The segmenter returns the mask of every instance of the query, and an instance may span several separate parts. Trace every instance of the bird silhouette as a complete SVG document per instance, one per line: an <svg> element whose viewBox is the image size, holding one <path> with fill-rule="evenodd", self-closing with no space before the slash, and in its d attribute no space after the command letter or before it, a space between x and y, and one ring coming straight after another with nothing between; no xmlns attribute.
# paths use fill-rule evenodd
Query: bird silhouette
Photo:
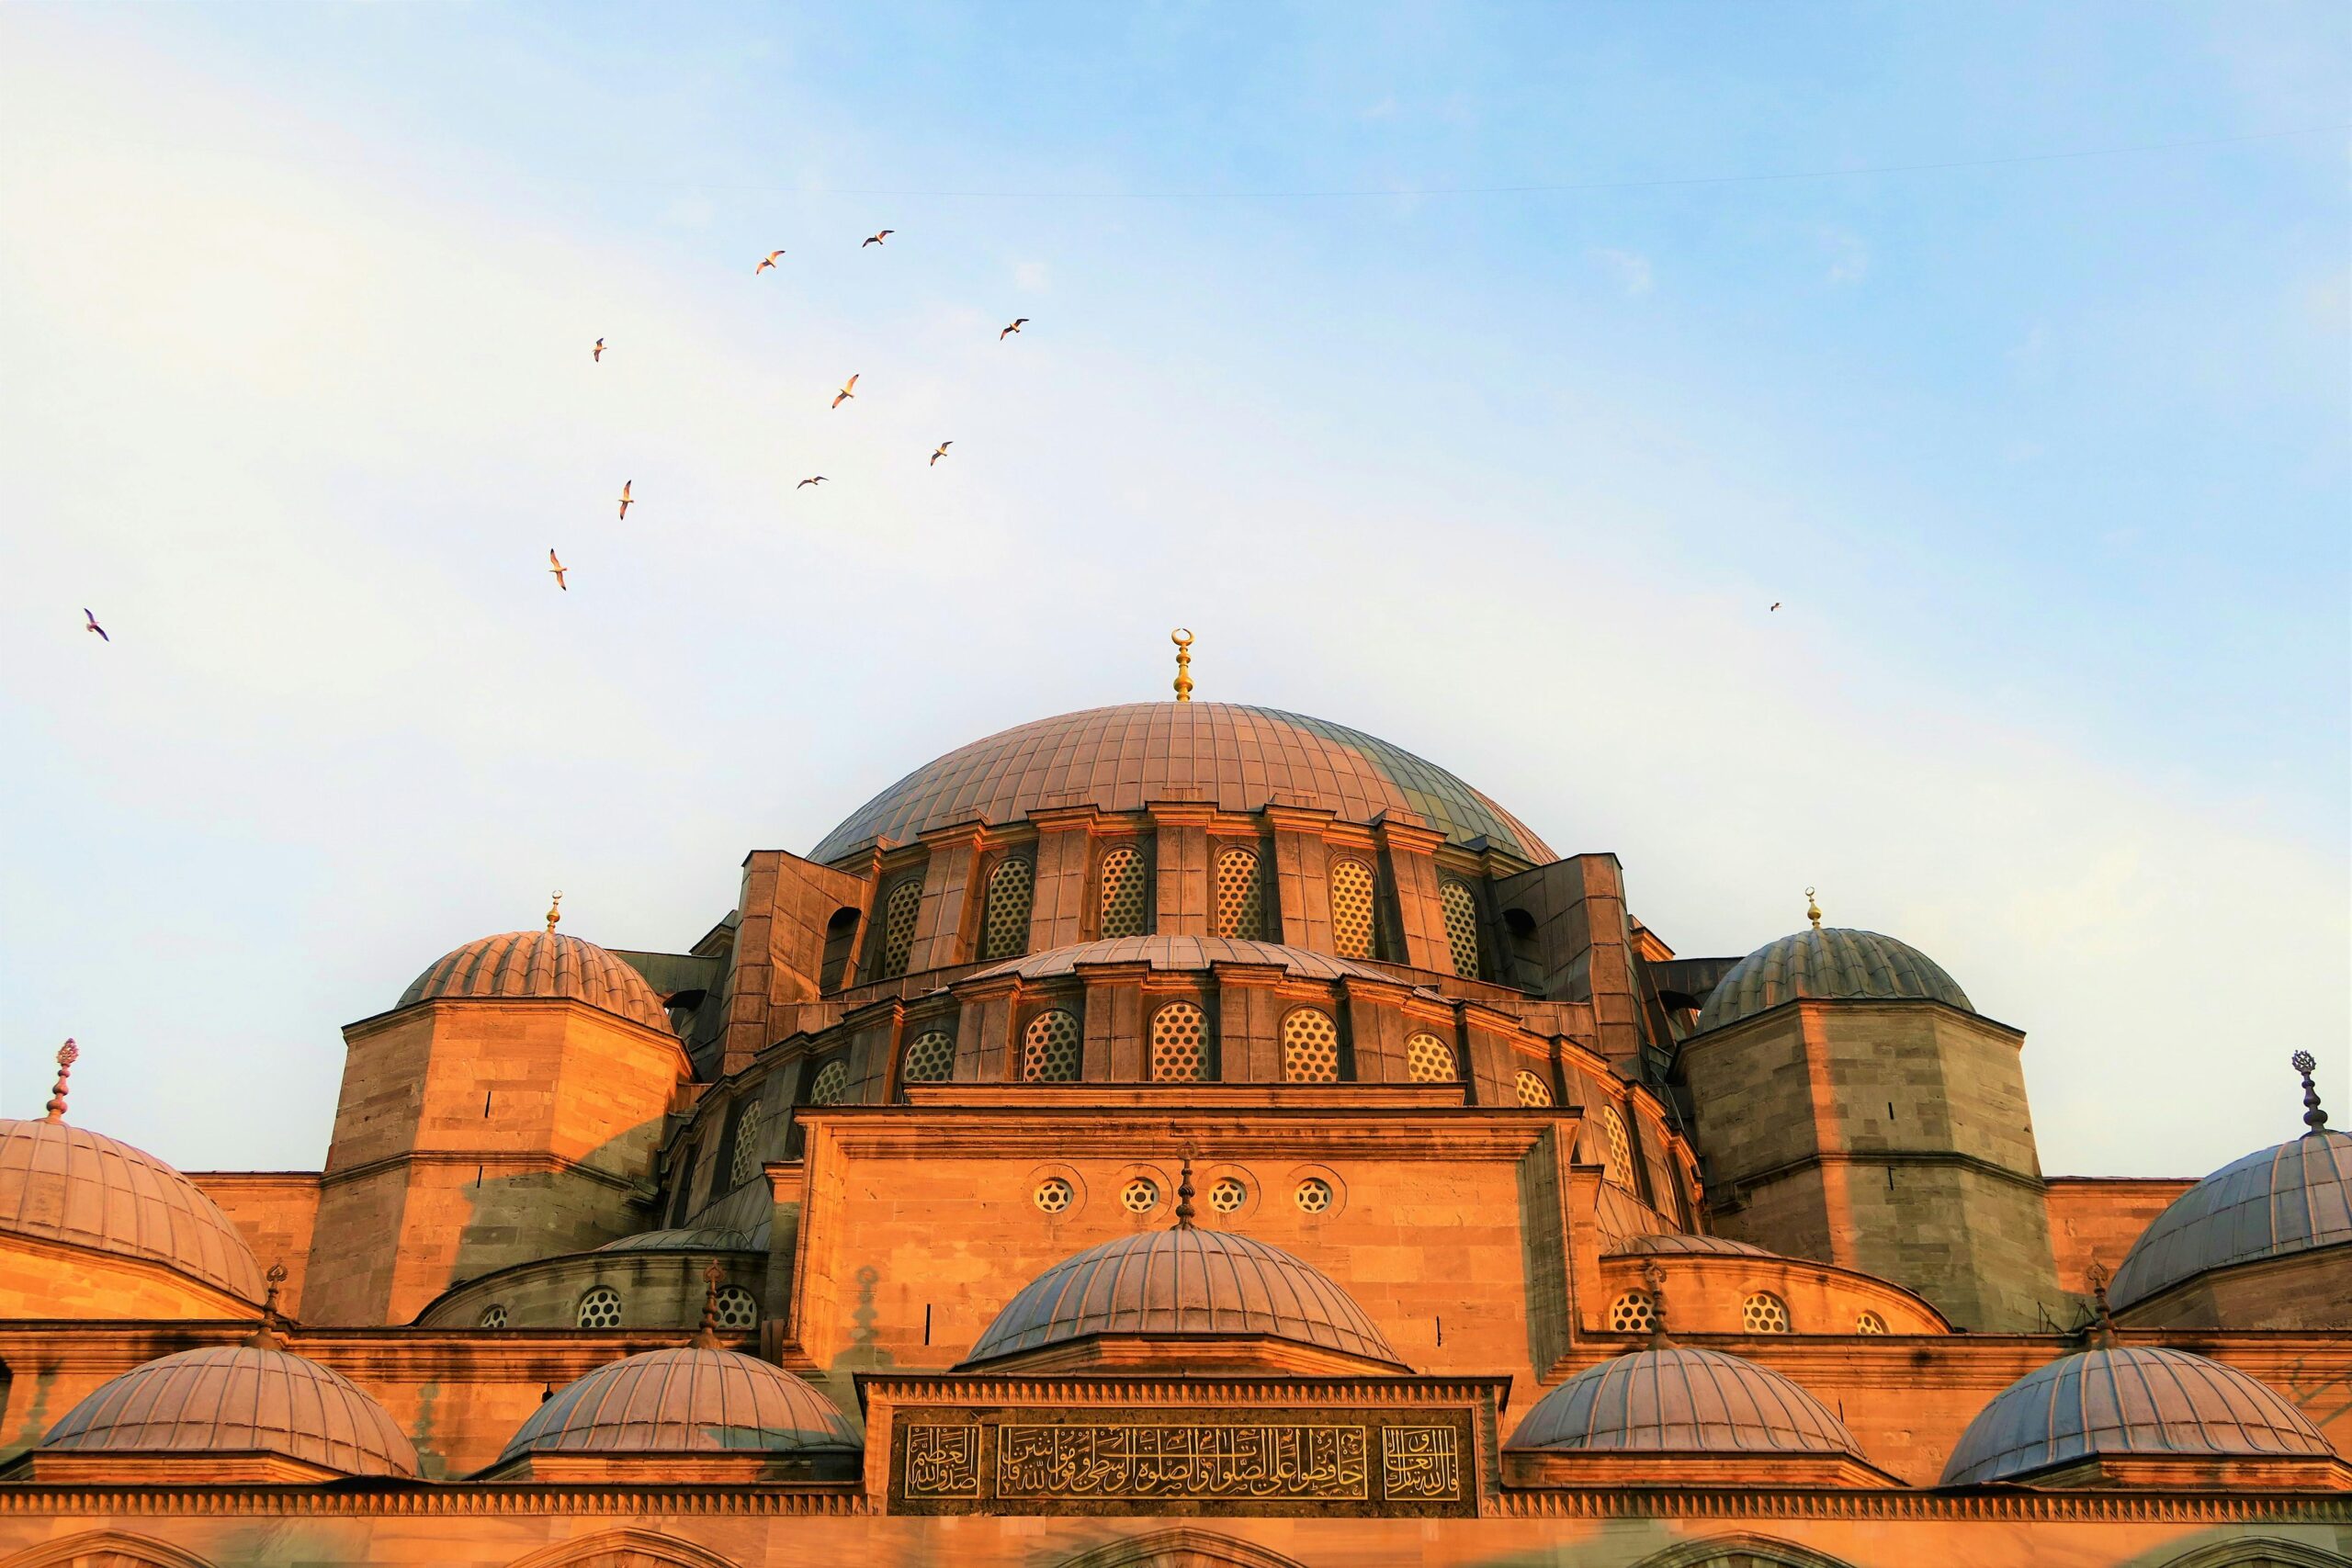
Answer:
<svg viewBox="0 0 2352 1568"><path fill-rule="evenodd" d="M110 637L96 620L91 611L85 607L85 612L86 629L100 636L102 639L110 643Z"/></svg>
<svg viewBox="0 0 2352 1568"><path fill-rule="evenodd" d="M1781 602L1774 602L1770 607L1768 613L1775 612L1781 607Z"/></svg>
<svg viewBox="0 0 2352 1568"><path fill-rule="evenodd" d="M757 265L754 269L754 276L775 267L776 259L786 253L782 248L767 254Z"/></svg>
<svg viewBox="0 0 2352 1568"><path fill-rule="evenodd" d="M592 360L600 363L602 354L605 350L605 339L601 337L595 341L592 353Z"/></svg>
<svg viewBox="0 0 2352 1568"><path fill-rule="evenodd" d="M556 551L551 547L548 554L551 564L549 570L556 577L560 590L568 592L568 584L566 581L566 569L558 557Z"/></svg>
<svg viewBox="0 0 2352 1568"><path fill-rule="evenodd" d="M842 401L854 399L854 389L859 378L857 374L853 374L832 400L831 407L837 408Z"/></svg>
<svg viewBox="0 0 2352 1568"><path fill-rule="evenodd" d="M891 229L883 229L874 235L865 240L862 243L861 248L866 246L883 244L888 236L896 231Z"/></svg>
<svg viewBox="0 0 2352 1568"><path fill-rule="evenodd" d="M631 489L633 481L626 481L618 502L618 513L620 520L625 521L628 510L632 503Z"/></svg>
<svg viewBox="0 0 2352 1568"><path fill-rule="evenodd" d="M817 475L799 481L796 488L805 488L820 484L826 481L828 476Z"/></svg>
<svg viewBox="0 0 2352 1568"><path fill-rule="evenodd" d="M943 441L930 457L930 465L934 467L939 458L946 454L948 447L953 445L952 441Z"/></svg>
<svg viewBox="0 0 2352 1568"><path fill-rule="evenodd" d="M1000 333L1001 342L1007 336L1020 332L1022 328L1031 318L1016 318L1012 322L1002 329Z"/></svg>

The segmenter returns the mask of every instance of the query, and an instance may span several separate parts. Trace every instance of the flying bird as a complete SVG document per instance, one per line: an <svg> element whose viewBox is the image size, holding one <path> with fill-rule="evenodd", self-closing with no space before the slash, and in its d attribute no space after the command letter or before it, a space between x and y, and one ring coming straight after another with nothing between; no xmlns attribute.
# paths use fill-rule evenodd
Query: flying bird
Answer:
<svg viewBox="0 0 2352 1568"><path fill-rule="evenodd" d="M85 607L85 612L86 629L100 636L102 639L110 643L110 637L97 622L90 610Z"/></svg>
<svg viewBox="0 0 2352 1568"><path fill-rule="evenodd" d="M1781 602L1774 602L1770 607L1768 613L1775 612L1781 607Z"/></svg>
<svg viewBox="0 0 2352 1568"><path fill-rule="evenodd" d="M796 488L805 488L820 484L826 481L828 476L819 475L799 481Z"/></svg>
<svg viewBox="0 0 2352 1568"><path fill-rule="evenodd" d="M633 481L626 481L618 502L618 513L620 520L625 521L628 510L632 503L631 489Z"/></svg>
<svg viewBox="0 0 2352 1568"><path fill-rule="evenodd" d="M854 389L859 378L857 374L853 374L832 400L831 407L837 408L842 401L854 399Z"/></svg>
<svg viewBox="0 0 2352 1568"><path fill-rule="evenodd" d="M884 229L863 242L861 247L882 244L895 231L891 229Z"/></svg>
<svg viewBox="0 0 2352 1568"><path fill-rule="evenodd" d="M592 360L600 363L602 354L605 350L605 339L601 337L595 341L592 353Z"/></svg>
<svg viewBox="0 0 2352 1568"><path fill-rule="evenodd" d="M1003 340L1006 336L1019 333L1021 329L1031 318L1016 318L1012 322L1002 329L1000 333L1000 341Z"/></svg>
<svg viewBox="0 0 2352 1568"><path fill-rule="evenodd" d="M767 254L755 266L754 276L775 267L776 259L786 253L782 248Z"/></svg>
<svg viewBox="0 0 2352 1568"><path fill-rule="evenodd" d="M568 584L566 581L566 569L560 561L552 547L548 554L551 563L549 570L556 577L560 590L568 592Z"/></svg>
<svg viewBox="0 0 2352 1568"><path fill-rule="evenodd" d="M934 467L939 458L946 454L948 447L953 445L952 441L943 441L930 457L930 465Z"/></svg>

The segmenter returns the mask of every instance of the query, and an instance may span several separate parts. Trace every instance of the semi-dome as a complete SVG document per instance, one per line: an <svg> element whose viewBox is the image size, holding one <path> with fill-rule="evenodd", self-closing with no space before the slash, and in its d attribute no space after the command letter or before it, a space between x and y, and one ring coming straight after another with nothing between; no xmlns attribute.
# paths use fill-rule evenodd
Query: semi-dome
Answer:
<svg viewBox="0 0 2352 1568"><path fill-rule="evenodd" d="M1614 1358L1580 1372L1547 1393L1529 1412L1506 1445L1512 1450L1597 1451L1631 1453L1808 1454L1863 1459L1859 1444L1841 1420L1814 1396L1787 1378L1744 1358L1690 1347L1668 1345Z"/></svg>
<svg viewBox="0 0 2352 1568"><path fill-rule="evenodd" d="M1716 1235L1677 1233L1654 1233L1625 1237L1611 1245L1608 1256L1717 1255L1771 1258L1778 1256L1758 1246Z"/></svg>
<svg viewBox="0 0 2352 1568"><path fill-rule="evenodd" d="M1000 1313L972 1348L967 1365L1094 1336L1265 1336L1402 1367L1375 1325L1347 1292L1322 1272L1282 1249L1235 1233L1200 1229L1188 1224L1126 1236L1086 1249L1053 1266L1018 1293Z"/></svg>
<svg viewBox="0 0 2352 1568"><path fill-rule="evenodd" d="M1719 1028L1793 999L1930 999L1973 1012L1969 998L1950 975L1926 954L1894 938L1868 931L1817 927L1788 935L1750 953L1725 975L1706 998L1697 1022L1698 1032Z"/></svg>
<svg viewBox="0 0 2352 1568"><path fill-rule="evenodd" d="M209 1461L231 1454L266 1454L312 1464L346 1475L416 1477L419 1464L412 1443L377 1400L332 1370L284 1350L250 1345L188 1350L149 1361L104 1383L72 1408L37 1446L45 1452L201 1456Z"/></svg>
<svg viewBox="0 0 2352 1568"><path fill-rule="evenodd" d="M701 1252L765 1250L769 1245L770 1225L764 1222L749 1231L707 1226L661 1229L637 1233L603 1244L593 1250L600 1252L634 1251L665 1251Z"/></svg>
<svg viewBox="0 0 2352 1568"><path fill-rule="evenodd" d="M2352 1242L2352 1134L2323 1128L2234 1161L2197 1182L2156 1216L2133 1245L2109 1286L2109 1299L2119 1311L2211 1269Z"/></svg>
<svg viewBox="0 0 2352 1568"><path fill-rule="evenodd" d="M1278 943L1242 939L1152 934L1107 939L1055 948L995 965L975 977L1017 974L1024 978L1036 979L1072 974L1080 964L1146 964L1153 970L1204 970L1218 963L1281 967L1292 976L1329 981L1349 976L1387 980L1391 976L1343 958Z"/></svg>
<svg viewBox="0 0 2352 1568"><path fill-rule="evenodd" d="M2275 1390L2237 1370L2180 1350L2137 1347L2098 1348L2070 1355L2030 1372L1998 1394L1969 1425L1948 1461L1939 1484L1956 1486L2015 1480L2060 1465L2098 1456L2172 1457L2329 1457L2334 1452L2317 1429Z"/></svg>
<svg viewBox="0 0 2352 1568"><path fill-rule="evenodd" d="M797 1376L771 1363L722 1348L690 1346L636 1354L603 1366L567 1385L537 1407L505 1447L501 1463L532 1453L617 1454L744 1451L816 1454L857 1452L863 1445L854 1428L835 1404Z"/></svg>
<svg viewBox="0 0 2352 1568"><path fill-rule="evenodd" d="M634 966L594 943L553 931L526 931L484 937L450 952L427 968L403 993L398 1005L403 1008L428 999L571 998L665 1032L671 1030L663 1000Z"/></svg>
<svg viewBox="0 0 2352 1568"><path fill-rule="evenodd" d="M1426 823L1455 842L1483 839L1536 863L1554 860L1553 852L1512 815L1455 775L1376 737L1306 716L1235 704L1160 702L1108 706L1042 719L979 739L919 768L866 803L827 835L808 857L825 863L878 837L904 842L933 828L975 819L993 824L1016 823L1035 808L1090 804L1106 811L1138 811L1156 800L1198 800L1236 812L1256 811L1272 801L1330 811L1343 820L1365 824L1382 816Z"/></svg>
<svg viewBox="0 0 2352 1568"><path fill-rule="evenodd" d="M258 1302L265 1294L261 1270L242 1235L214 1202L182 1174L141 1149L62 1121L0 1119L0 1232L157 1262L245 1300Z"/></svg>

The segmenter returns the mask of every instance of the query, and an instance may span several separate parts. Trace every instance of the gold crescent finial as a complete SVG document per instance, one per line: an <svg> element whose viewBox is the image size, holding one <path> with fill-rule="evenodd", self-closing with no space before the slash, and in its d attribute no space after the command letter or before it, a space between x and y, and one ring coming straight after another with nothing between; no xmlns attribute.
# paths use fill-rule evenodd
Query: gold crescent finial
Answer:
<svg viewBox="0 0 2352 1568"><path fill-rule="evenodd" d="M1811 923L1812 928L1817 930L1821 928L1823 914L1815 900L1815 888L1809 886L1804 890L1808 902L1807 916Z"/></svg>
<svg viewBox="0 0 2352 1568"><path fill-rule="evenodd" d="M1188 628L1180 626L1171 632L1171 640L1177 650L1177 674L1174 682L1175 700L1181 703L1190 703L1193 683L1189 672L1190 650L1194 637Z"/></svg>
<svg viewBox="0 0 2352 1568"><path fill-rule="evenodd" d="M564 895L560 890L556 890L552 895L550 907L546 915L546 931L553 934L560 919L560 901Z"/></svg>

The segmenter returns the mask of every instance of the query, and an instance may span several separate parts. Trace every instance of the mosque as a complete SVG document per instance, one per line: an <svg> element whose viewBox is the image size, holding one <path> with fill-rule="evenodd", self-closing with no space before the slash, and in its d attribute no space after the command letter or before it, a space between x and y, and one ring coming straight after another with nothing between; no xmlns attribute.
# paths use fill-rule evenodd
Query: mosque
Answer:
<svg viewBox="0 0 2352 1568"><path fill-rule="evenodd" d="M1830 925L1817 906L1743 958L1678 955L1608 852L1565 854L1462 778L1368 733L1274 709L1193 700L1181 646L1176 697L1043 718L953 750L881 792L805 852L751 852L729 910L673 952L609 950L546 919L453 947L397 997L358 998L322 1170L185 1173L70 1119L67 1049L46 1116L0 1122L0 1568L458 1564L493 1568L780 1568L812 1563L1049 1568L2303 1568L2352 1562L2352 1137L2330 1129L2304 1053L2301 1124L2280 1077L2280 1140L2198 1180L2048 1177L2038 1161L2016 1026L1980 1014L1957 977L1896 937Z"/></svg>

